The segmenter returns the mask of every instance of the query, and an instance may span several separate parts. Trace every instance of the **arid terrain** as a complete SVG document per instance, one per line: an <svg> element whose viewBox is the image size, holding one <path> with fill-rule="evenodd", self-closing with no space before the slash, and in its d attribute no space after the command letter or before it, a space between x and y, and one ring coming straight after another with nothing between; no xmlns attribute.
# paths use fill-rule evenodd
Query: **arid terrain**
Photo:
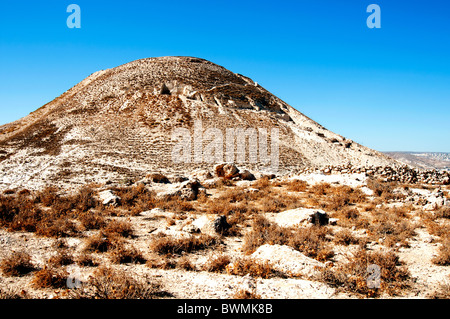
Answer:
<svg viewBox="0 0 450 319"><path fill-rule="evenodd" d="M175 298L234 299L365 298L450 298L450 173L443 171L413 167L331 132L276 97L249 78L202 59L186 57L165 57L139 60L108 70L96 72L54 100L22 119L0 127L0 298ZM196 148L227 152L228 143L219 139L191 145L192 161L174 162L173 130L196 136L196 123L202 122L201 132L219 133L227 128L278 130L280 143L276 169L261 160L261 144L251 144L252 138L248 136L249 153L242 162L221 160L210 162L195 161ZM258 159L251 159L251 145L258 145ZM233 145L231 152L243 152Z"/></svg>

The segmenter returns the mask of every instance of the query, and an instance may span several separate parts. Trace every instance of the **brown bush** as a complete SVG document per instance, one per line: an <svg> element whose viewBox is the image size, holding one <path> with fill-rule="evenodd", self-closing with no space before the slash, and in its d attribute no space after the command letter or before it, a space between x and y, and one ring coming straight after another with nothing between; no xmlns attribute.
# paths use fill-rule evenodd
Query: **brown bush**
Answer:
<svg viewBox="0 0 450 319"><path fill-rule="evenodd" d="M35 266L32 264L30 255L24 252L13 252L9 257L2 260L0 264L0 268L5 276L21 276L29 273L35 270Z"/></svg>
<svg viewBox="0 0 450 319"><path fill-rule="evenodd" d="M193 265L188 256L184 256L180 258L179 258L176 263L176 268L177 268L189 271L195 271L196 269L197 268Z"/></svg>
<svg viewBox="0 0 450 319"><path fill-rule="evenodd" d="M105 219L101 213L97 213L90 211L86 212L82 212L78 214L77 218L80 222L84 229L85 230L93 230L100 229L106 226L106 222Z"/></svg>
<svg viewBox="0 0 450 319"><path fill-rule="evenodd" d="M170 236L157 237L151 242L150 247L152 250L159 254L176 254L189 253L194 251L203 250L209 248L216 247L219 243L219 239L208 235L201 234L197 236L192 236L188 238L177 238Z"/></svg>
<svg viewBox="0 0 450 319"><path fill-rule="evenodd" d="M211 272L214 272L221 273L225 271L227 266L230 264L231 260L229 256L225 255L221 254L223 255L216 256L212 256L206 264L204 265L203 270Z"/></svg>
<svg viewBox="0 0 450 319"><path fill-rule="evenodd" d="M104 228L102 228L102 232L105 236L110 237L118 236L125 237L133 237L133 229L131 223L128 221L116 220L112 220L108 222Z"/></svg>
<svg viewBox="0 0 450 319"><path fill-rule="evenodd" d="M79 232L75 223L66 216L59 216L54 212L48 214L40 221L36 227L36 234L41 236L48 237L58 238L65 237L72 237L76 236Z"/></svg>
<svg viewBox="0 0 450 319"><path fill-rule="evenodd" d="M68 273L62 270L57 270L51 266L46 266L42 269L34 273L32 281L32 286L36 288L55 288L53 289L62 288L67 288L67 283Z"/></svg>
<svg viewBox="0 0 450 319"><path fill-rule="evenodd" d="M442 243L441 247L439 249L439 254L432 259L432 262L437 265L446 266L450 265L450 238L446 238Z"/></svg>
<svg viewBox="0 0 450 319"><path fill-rule="evenodd" d="M76 297L77 298L88 299L154 299L152 298L167 296L168 294L161 289L161 285L154 280L150 280L141 276L137 279L128 272L127 272L106 267L99 267L94 273L85 285L87 289L82 289Z"/></svg>
<svg viewBox="0 0 450 319"><path fill-rule="evenodd" d="M385 244L389 247L398 243L404 247L408 247L408 239L415 235L415 225L405 218L404 211L395 209L389 209L387 210L378 210L373 213L373 219L368 228L376 240L381 238L385 240Z"/></svg>
<svg viewBox="0 0 450 319"><path fill-rule="evenodd" d="M59 249L56 255L49 258L48 263L50 265L55 267L59 267L69 265L74 263L74 259L72 255L65 249Z"/></svg>
<svg viewBox="0 0 450 319"><path fill-rule="evenodd" d="M410 287L411 282L409 273L406 267L402 266L397 255L392 252L368 252L360 248L348 262L348 263L331 268L327 267L323 269L320 277L323 281L332 286L346 291L364 295L371 297L376 297L383 291L391 295L395 295L399 293L403 290ZM369 276L368 269L368 265L377 265L380 270L380 288L368 288L367 281Z"/></svg>
<svg viewBox="0 0 450 319"><path fill-rule="evenodd" d="M353 235L351 231L347 229L345 229L336 233L334 237L334 241L336 244L347 245L354 244L358 244L359 242L359 240L355 237Z"/></svg>
<svg viewBox="0 0 450 319"><path fill-rule="evenodd" d="M93 267L98 266L98 264L91 255L86 253L87 252L82 252L82 253L78 255L75 259L75 261L78 265L86 267Z"/></svg>
<svg viewBox="0 0 450 319"><path fill-rule="evenodd" d="M132 246L126 247L123 243L116 245L115 246L110 252L110 258L111 262L119 264L126 263L130 263L141 264L146 262L146 260L142 255L135 247Z"/></svg>
<svg viewBox="0 0 450 319"><path fill-rule="evenodd" d="M114 236L106 236L104 233L100 232L98 233L93 235L87 238L85 243L84 252L92 252L103 253L109 251L114 248L117 246L115 245L120 245L122 239L120 237Z"/></svg>
<svg viewBox="0 0 450 319"><path fill-rule="evenodd" d="M297 192L304 192L306 191L308 187L308 183L302 180L292 180L287 183L287 190Z"/></svg>
<svg viewBox="0 0 450 319"><path fill-rule="evenodd" d="M275 271L270 263L266 262L260 262L251 258L240 258L227 267L226 268L228 274L242 276L249 275L253 277L257 277L266 279L272 277L279 275L279 272Z"/></svg>

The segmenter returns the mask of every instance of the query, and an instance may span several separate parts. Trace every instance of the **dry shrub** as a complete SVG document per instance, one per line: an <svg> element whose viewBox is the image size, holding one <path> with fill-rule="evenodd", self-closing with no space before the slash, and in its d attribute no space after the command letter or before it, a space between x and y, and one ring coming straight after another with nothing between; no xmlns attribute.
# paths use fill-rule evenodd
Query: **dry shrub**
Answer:
<svg viewBox="0 0 450 319"><path fill-rule="evenodd" d="M142 276L136 278L128 272L120 270L116 270L108 267L99 267L90 278L88 282L83 285L86 289L82 289L77 297L85 299L154 299L152 298L167 296L167 293L161 290L161 285L158 283Z"/></svg>
<svg viewBox="0 0 450 319"><path fill-rule="evenodd" d="M67 288L67 283L68 273L62 270L58 270L48 265L42 269L34 273L32 281L32 286L36 288L55 288L53 289L62 288Z"/></svg>
<svg viewBox="0 0 450 319"><path fill-rule="evenodd" d="M79 189L79 190L77 194L75 195L74 200L76 203L76 208L82 212L87 212L89 209L94 208L99 204L98 200L95 197L95 193L93 189L88 186L84 186Z"/></svg>
<svg viewBox="0 0 450 319"><path fill-rule="evenodd" d="M276 224L272 224L263 216L258 215L253 219L252 226L252 230L246 233L244 237L244 241L243 248L244 253L249 254L253 253L256 249L262 245L266 244L279 244L281 245L286 244L287 239L293 233L289 229L280 227Z"/></svg>
<svg viewBox="0 0 450 319"><path fill-rule="evenodd" d="M176 263L176 268L177 268L189 271L195 271L196 269L195 265L193 265L188 256L184 256L180 258L179 258Z"/></svg>
<svg viewBox="0 0 450 319"><path fill-rule="evenodd" d="M35 266L31 263L31 257L28 253L22 252L13 252L10 256L2 260L0 264L0 268L5 276L22 276L27 274L35 270Z"/></svg>
<svg viewBox="0 0 450 319"><path fill-rule="evenodd" d="M230 264L231 260L228 256L222 254L218 256L214 256L210 257L209 261L203 266L203 270L207 271L212 272L220 273L225 272L227 266Z"/></svg>
<svg viewBox="0 0 450 319"><path fill-rule="evenodd" d="M110 258L111 262L118 264L129 263L142 264L146 262L146 259L143 257L141 252L140 252L133 246L126 247L123 243L122 243L115 245L115 246L110 252Z"/></svg>
<svg viewBox="0 0 450 319"><path fill-rule="evenodd" d="M304 192L307 190L308 184L306 181L300 180L292 180L287 183L287 190L297 192Z"/></svg>
<svg viewBox="0 0 450 319"><path fill-rule="evenodd" d="M25 290L21 290L19 293L18 289L12 289L8 287L3 287L1 288L0 289L0 300L9 300L26 299L30 299L27 292Z"/></svg>
<svg viewBox="0 0 450 319"><path fill-rule="evenodd" d="M337 244L346 245L354 244L358 244L359 242L359 240L355 237L353 235L351 231L347 229L343 229L335 234L334 238L334 242Z"/></svg>
<svg viewBox="0 0 450 319"><path fill-rule="evenodd" d="M124 209L130 210L130 213L133 215L151 209L155 207L155 195L152 191L148 190L144 184L137 184L139 185L129 187L117 188L112 190L121 198L120 202L120 206Z"/></svg>
<svg viewBox="0 0 450 319"><path fill-rule="evenodd" d="M78 219L85 230L93 230L100 229L106 226L106 222L105 219L101 213L97 213L90 211L86 211L88 212L81 212L78 216L77 220Z"/></svg>
<svg viewBox="0 0 450 319"><path fill-rule="evenodd" d="M133 237L133 229L131 223L128 221L116 220L112 220L107 223L105 227L103 227L101 231L105 236L110 237L118 236L125 237Z"/></svg>
<svg viewBox="0 0 450 319"><path fill-rule="evenodd" d="M168 258L158 257L160 258L151 258L147 260L146 265L147 267L152 268L162 269L165 270L174 269L177 267L177 263L174 259Z"/></svg>
<svg viewBox="0 0 450 319"><path fill-rule="evenodd" d="M94 260L93 256L85 252L83 252L80 254L75 258L75 262L80 266L89 267L93 267L98 266L98 263Z"/></svg>
<svg viewBox="0 0 450 319"><path fill-rule="evenodd" d="M432 259L432 262L437 265L446 266L450 265L450 239L448 236L442 243L441 247L439 249L439 254Z"/></svg>
<svg viewBox="0 0 450 319"><path fill-rule="evenodd" d="M332 187L329 183L321 182L323 183L318 183L311 186L309 191L313 194L319 196L327 195L331 191Z"/></svg>
<svg viewBox="0 0 450 319"><path fill-rule="evenodd" d="M408 239L415 235L415 225L410 222L405 216L405 212L397 209L388 209L386 210L378 210L373 213L373 219L369 226L369 230L375 238L375 240L380 238L385 240L384 244L390 247L398 243L399 244L404 247L408 247Z"/></svg>
<svg viewBox="0 0 450 319"><path fill-rule="evenodd" d="M47 214L40 222L36 227L36 234L41 236L48 237L58 238L65 237L75 237L79 232L77 228L75 223L66 216L65 215L59 216L54 212L52 212Z"/></svg>
<svg viewBox="0 0 450 319"><path fill-rule="evenodd" d="M334 255L334 253L330 246L328 237L326 236L330 234L329 228L315 225L310 227L304 228L300 228L296 229L293 233L288 239L287 244L297 250L298 250L307 256L323 262L331 259Z"/></svg>
<svg viewBox="0 0 450 319"><path fill-rule="evenodd" d="M275 224L271 224L265 217L258 216L253 220L252 230L246 234L244 238L243 251L248 254L252 253L259 247L264 244L272 244L287 245L301 252L307 256L322 261L328 260L335 255L330 248L329 241L326 237L329 233L328 227L314 226L303 228L289 228L281 227Z"/></svg>
<svg viewBox="0 0 450 319"><path fill-rule="evenodd" d="M36 225L42 217L42 213L31 198L26 195L6 196L0 195L0 226L6 227L13 231L35 231Z"/></svg>
<svg viewBox="0 0 450 319"><path fill-rule="evenodd" d="M394 182L384 182L376 178L372 177L367 180L367 187L371 189L374 193L375 196L380 197L383 201L403 199L405 196L399 193L395 193L394 191L398 183Z"/></svg>
<svg viewBox="0 0 450 319"><path fill-rule="evenodd" d="M270 263L266 262L261 262L251 258L240 258L234 262L226 267L227 274L242 276L249 275L253 277L257 277L267 279L267 278L279 275L279 272L275 271Z"/></svg>
<svg viewBox="0 0 450 319"><path fill-rule="evenodd" d="M324 268L320 276L321 280L332 286L346 291L364 295L368 297L376 297L383 291L391 295L399 294L403 290L409 288L411 284L410 275L408 269L399 262L399 258L393 251L385 252L368 252L360 248L347 263L332 268L328 267ZM369 288L367 284L369 278L368 265L377 265L380 270L380 288Z"/></svg>
<svg viewBox="0 0 450 319"><path fill-rule="evenodd" d="M450 219L450 207L441 206L436 212L435 210L435 217L438 218Z"/></svg>
<svg viewBox="0 0 450 319"><path fill-rule="evenodd" d="M176 254L189 253L195 251L202 250L210 248L217 246L220 242L218 238L203 234L197 236L193 236L186 238L178 238L171 236L158 236L151 242L150 247L152 250L159 254Z"/></svg>
<svg viewBox="0 0 450 319"><path fill-rule="evenodd" d="M103 253L111 250L121 243L122 239L120 237L114 236L106 236L104 233L100 232L98 233L93 235L87 238L85 243L84 252L92 252Z"/></svg>
<svg viewBox="0 0 450 319"><path fill-rule="evenodd" d="M72 255L65 249L59 249L56 255L49 258L48 263L50 265L55 267L59 267L69 265L74 263L74 259Z"/></svg>

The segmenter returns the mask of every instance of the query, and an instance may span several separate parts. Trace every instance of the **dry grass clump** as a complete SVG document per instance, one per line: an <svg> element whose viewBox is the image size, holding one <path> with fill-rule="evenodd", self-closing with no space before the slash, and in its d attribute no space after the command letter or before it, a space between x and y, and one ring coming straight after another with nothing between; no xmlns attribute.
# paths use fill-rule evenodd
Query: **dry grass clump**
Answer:
<svg viewBox="0 0 450 319"><path fill-rule="evenodd" d="M143 257L141 252L139 251L133 246L126 247L123 243L122 243L115 245L115 246L110 252L110 258L111 262L118 264L129 263L142 264L146 262L146 259Z"/></svg>
<svg viewBox="0 0 450 319"><path fill-rule="evenodd" d="M139 279L133 276L128 272L107 267L99 267L94 273L87 282L83 284L83 287L74 298L91 299L151 299L166 296L166 292L162 291L160 284L152 280L140 276Z"/></svg>
<svg viewBox="0 0 450 319"><path fill-rule="evenodd" d="M215 256L211 256L208 262L203 266L203 270L210 272L222 273L226 271L226 267L231 263L231 260L229 256L222 254L221 255Z"/></svg>
<svg viewBox="0 0 450 319"><path fill-rule="evenodd" d="M0 268L2 272L5 276L22 276L27 274L37 269L36 268L31 261L31 257L28 253L22 252L13 252L10 256L2 260L0 264Z"/></svg>
<svg viewBox="0 0 450 319"><path fill-rule="evenodd" d="M308 187L308 183L306 181L300 180L292 180L288 182L287 183L287 189L288 191L299 192L304 192L306 191Z"/></svg>
<svg viewBox="0 0 450 319"><path fill-rule="evenodd" d="M27 292L24 290L18 292L17 289L13 289L6 287L2 288L0 288L0 300L9 300L26 299L30 299Z"/></svg>
<svg viewBox="0 0 450 319"><path fill-rule="evenodd" d="M215 247L220 243L220 240L216 237L211 236L203 234L184 238L178 238L171 236L158 236L151 241L150 247L153 251L159 254L175 254L190 253L194 251L202 250Z"/></svg>
<svg viewBox="0 0 450 319"><path fill-rule="evenodd" d="M63 270L58 270L51 266L48 265L36 272L35 271L32 281L32 286L36 288L55 288L53 289L62 288L67 288L67 283L68 273Z"/></svg>
<svg viewBox="0 0 450 319"><path fill-rule="evenodd" d="M68 216L64 215L59 215L54 211L52 211L45 214L45 215L36 227L36 234L41 236L48 237L58 238L65 237L74 237L78 235L79 231L74 221L70 220Z"/></svg>
<svg viewBox="0 0 450 319"><path fill-rule="evenodd" d="M97 212L88 211L86 212L79 213L77 219L81 224L85 231L86 230L97 230L102 228L106 226L106 222L105 219L102 214Z"/></svg>
<svg viewBox="0 0 450 319"><path fill-rule="evenodd" d="M119 245L122 239L116 236L106 236L104 233L100 232L91 236L86 239L84 248L83 252L90 252L103 253L109 251L113 249L118 245Z"/></svg>
<svg viewBox="0 0 450 319"><path fill-rule="evenodd" d="M55 267L59 267L69 265L74 263L75 262L73 256L66 250L68 249L58 249L57 254L48 259L48 264Z"/></svg>
<svg viewBox="0 0 450 319"><path fill-rule="evenodd" d="M404 198L405 196L399 193L394 192L395 188L399 185L395 182L384 182L376 178L372 177L367 180L367 187L373 191L375 196L379 197L384 201L386 202L390 200L399 200Z"/></svg>
<svg viewBox="0 0 450 319"><path fill-rule="evenodd" d="M354 236L351 231L347 229L343 229L335 234L334 237L334 241L336 244L345 245L357 244L359 243L359 239Z"/></svg>
<svg viewBox="0 0 450 319"><path fill-rule="evenodd" d="M139 184L135 186L118 188L112 190L121 198L120 203L120 207L128 211L130 215L135 215L139 213L156 207L155 204L155 193L147 189L144 184Z"/></svg>
<svg viewBox="0 0 450 319"><path fill-rule="evenodd" d="M197 270L195 266L190 260L188 256L183 256L177 260L176 264L176 268L185 270L190 271L195 271Z"/></svg>
<svg viewBox="0 0 450 319"><path fill-rule="evenodd" d="M110 237L120 236L121 237L130 238L134 236L134 234L132 226L130 222L129 221L117 220L116 219L109 221L101 230L101 231L105 236Z"/></svg>
<svg viewBox="0 0 450 319"><path fill-rule="evenodd" d="M439 254L432 259L432 262L437 265L446 266L450 265L450 236L443 240L440 248L439 249Z"/></svg>
<svg viewBox="0 0 450 319"><path fill-rule="evenodd" d="M266 262L260 262L251 258L240 258L225 268L228 274L242 276L249 275L253 277L257 277L265 279L279 275L279 272L275 271L270 263Z"/></svg>
<svg viewBox="0 0 450 319"><path fill-rule="evenodd" d="M410 222L405 210L395 209L379 210L372 212L373 218L368 228L374 240L383 239L385 244L389 247L399 243L402 247L409 247L407 240L415 235L415 227L417 226Z"/></svg>
<svg viewBox="0 0 450 319"><path fill-rule="evenodd" d="M77 265L85 267L94 267L98 266L98 262L94 260L93 256L90 254L85 252L81 252L74 260L74 263L75 261Z"/></svg>
<svg viewBox="0 0 450 319"><path fill-rule="evenodd" d="M259 247L264 244L272 244L287 245L303 253L307 256L322 261L328 260L335 255L330 247L327 235L331 233L327 227L318 226L314 226L303 228L298 228L294 229L281 227L270 223L265 217L258 216L253 220L252 230L246 234L244 238L243 251L248 254L252 253Z"/></svg>
<svg viewBox="0 0 450 319"><path fill-rule="evenodd" d="M379 296L381 292L385 292L391 295L397 295L403 290L409 288L411 284L410 275L408 269L399 262L399 257L391 251L387 252L368 252L363 249L359 249L347 263L333 267L327 267L323 269L320 278L326 283L332 286L346 291L364 295L368 297L375 297ZM377 265L380 270L380 287L370 288L367 283L370 278L369 265Z"/></svg>

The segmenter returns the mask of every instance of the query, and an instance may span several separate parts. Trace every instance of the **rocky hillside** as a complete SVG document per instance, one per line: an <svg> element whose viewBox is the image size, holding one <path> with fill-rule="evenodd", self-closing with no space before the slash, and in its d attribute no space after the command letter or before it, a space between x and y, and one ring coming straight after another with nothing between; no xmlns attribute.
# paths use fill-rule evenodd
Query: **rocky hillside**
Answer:
<svg viewBox="0 0 450 319"><path fill-rule="evenodd" d="M281 100L250 79L203 59L187 57L163 57L138 60L115 68L96 72L54 100L21 119L0 127L0 188L25 187L35 190L48 182L62 187L93 182L103 183L142 177L150 172L175 173L190 172L198 168L210 168L219 162L226 162L226 140L213 140L220 143L224 155L222 161L216 159L212 162L197 160L174 162L173 152L178 142L172 138L173 132L188 132L194 137L194 129L197 122L197 132L205 133L208 128L213 128L226 139L226 129L235 128L252 129L259 134L259 144L265 137L268 142L268 153L273 155L270 144L276 138L272 129L276 129L279 137L277 172L281 174L309 167L323 167L327 165L378 166L392 165L396 162L385 155L358 144L326 129ZM262 171L273 169L272 165L244 154L243 162L238 162L241 166ZM211 141L204 140L200 146L207 147ZM194 154L197 146L188 149ZM250 140L255 142L254 136L250 134ZM258 144L251 144L246 151Z"/></svg>

